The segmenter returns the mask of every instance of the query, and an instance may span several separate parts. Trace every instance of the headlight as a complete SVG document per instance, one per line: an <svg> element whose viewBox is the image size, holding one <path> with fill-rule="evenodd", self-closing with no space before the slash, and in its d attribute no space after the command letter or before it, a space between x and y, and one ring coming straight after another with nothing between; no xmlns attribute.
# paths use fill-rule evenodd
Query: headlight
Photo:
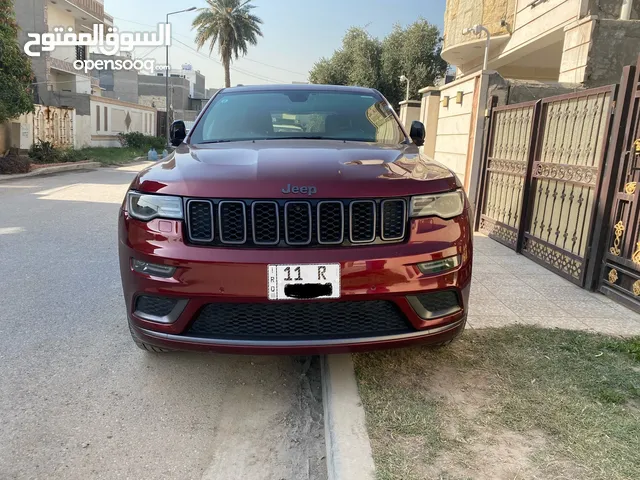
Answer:
<svg viewBox="0 0 640 480"><path fill-rule="evenodd" d="M461 189L457 191L431 195L415 196L411 198L411 217L416 217L437 216L443 219L449 219L462 214L464 207L464 193Z"/></svg>
<svg viewBox="0 0 640 480"><path fill-rule="evenodd" d="M184 219L182 199L178 197L144 194L136 192L128 192L128 212L134 218L145 221L148 221L155 218Z"/></svg>

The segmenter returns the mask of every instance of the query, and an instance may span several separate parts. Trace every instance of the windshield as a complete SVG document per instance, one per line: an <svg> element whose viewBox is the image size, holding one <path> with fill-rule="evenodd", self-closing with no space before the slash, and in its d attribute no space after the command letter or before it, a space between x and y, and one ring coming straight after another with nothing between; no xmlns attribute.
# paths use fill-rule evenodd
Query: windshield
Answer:
<svg viewBox="0 0 640 480"><path fill-rule="evenodd" d="M193 131L190 140L191 144L252 140L293 139L325 139L395 144L403 142L406 138L388 103L381 98L373 95L350 92L292 90L281 91L243 92L228 90L216 96Z"/></svg>

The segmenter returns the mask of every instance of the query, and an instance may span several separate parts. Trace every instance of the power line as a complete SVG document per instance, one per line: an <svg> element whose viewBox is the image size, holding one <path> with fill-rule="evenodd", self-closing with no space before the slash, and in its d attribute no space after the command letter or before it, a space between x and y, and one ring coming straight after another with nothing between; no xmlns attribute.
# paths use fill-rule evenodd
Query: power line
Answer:
<svg viewBox="0 0 640 480"><path fill-rule="evenodd" d="M252 77L261 80L276 83L286 83L279 80L277 80L264 76L250 72L244 70L237 67L231 67L229 69ZM222 66L222 63L215 59L200 52L186 44L176 39L176 41L194 53L198 55L207 60L212 61Z"/></svg>
<svg viewBox="0 0 640 480"><path fill-rule="evenodd" d="M241 57L247 61L259 64L272 68L290 73L306 77L309 75L306 73L298 72L287 69L252 59L245 57ZM153 25L134 21L114 16L113 18L137 25L153 27L157 27L157 25ZM177 36L191 40L189 37L176 33L171 34ZM236 67L232 68L242 73ZM245 72L246 74L251 76L251 74ZM181 43L183 43L178 40L175 40ZM284 83L283 81L279 83ZM188 44L187 47L192 48L188 46Z"/></svg>

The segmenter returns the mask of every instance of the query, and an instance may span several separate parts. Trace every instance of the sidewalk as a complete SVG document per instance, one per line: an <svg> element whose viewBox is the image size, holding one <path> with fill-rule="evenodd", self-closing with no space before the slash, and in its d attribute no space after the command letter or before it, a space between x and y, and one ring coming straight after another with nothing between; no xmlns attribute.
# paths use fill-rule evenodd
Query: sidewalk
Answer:
<svg viewBox="0 0 640 480"><path fill-rule="evenodd" d="M517 323L553 328L596 331L601 333L615 335L640 335L640 315L598 293L592 293L580 288L536 263L481 234L476 233L474 239L474 267L467 327L474 328L499 327Z"/></svg>

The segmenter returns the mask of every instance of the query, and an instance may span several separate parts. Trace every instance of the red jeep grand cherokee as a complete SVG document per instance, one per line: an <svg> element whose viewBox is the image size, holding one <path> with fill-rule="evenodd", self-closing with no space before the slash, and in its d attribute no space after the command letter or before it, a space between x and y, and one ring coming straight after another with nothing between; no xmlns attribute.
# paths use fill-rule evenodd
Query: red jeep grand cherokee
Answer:
<svg viewBox="0 0 640 480"><path fill-rule="evenodd" d="M308 85L236 87L219 91L200 115L187 136L183 121L171 126L171 140L176 149L170 157L140 172L132 183L119 213L119 253L122 281L130 328L135 343L146 350L182 349L240 353L307 354L353 351L402 346L418 343L443 344L460 334L465 327L471 277L472 249L469 204L457 178L450 170L418 153L424 139L424 125L414 121L409 138L391 106L379 92L366 88Z"/></svg>

